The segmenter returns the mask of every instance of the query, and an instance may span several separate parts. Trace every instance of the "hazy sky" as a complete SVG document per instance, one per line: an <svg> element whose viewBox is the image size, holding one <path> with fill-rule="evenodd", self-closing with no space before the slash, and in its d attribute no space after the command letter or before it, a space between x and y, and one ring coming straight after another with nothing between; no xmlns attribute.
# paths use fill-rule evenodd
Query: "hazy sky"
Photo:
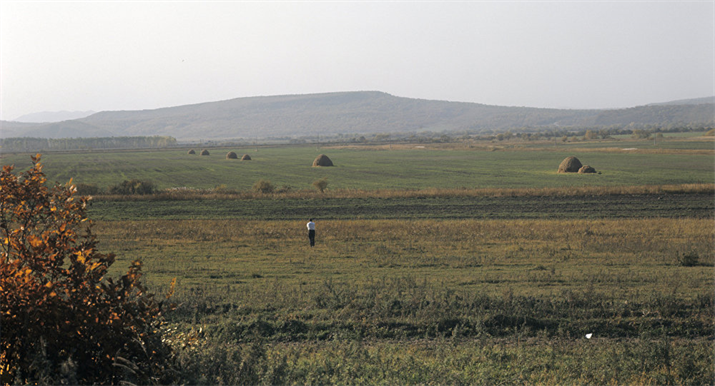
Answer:
<svg viewBox="0 0 715 386"><path fill-rule="evenodd" d="M1 119L10 120L29 113L45 111L139 110L252 96L348 91L377 90L404 97L481 103L495 105L570 108L631 107L650 103L714 95L715 1L677 1L589 2L577 1L483 2L114 2L16 2L0 1Z"/></svg>

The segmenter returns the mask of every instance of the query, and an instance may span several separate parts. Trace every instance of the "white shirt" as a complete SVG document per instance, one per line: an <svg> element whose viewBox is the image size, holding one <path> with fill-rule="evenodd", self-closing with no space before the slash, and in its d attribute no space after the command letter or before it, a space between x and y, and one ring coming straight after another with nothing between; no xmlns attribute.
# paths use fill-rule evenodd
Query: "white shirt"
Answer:
<svg viewBox="0 0 715 386"><path fill-rule="evenodd" d="M308 230L315 230L315 223L311 221L307 223L307 226Z"/></svg>

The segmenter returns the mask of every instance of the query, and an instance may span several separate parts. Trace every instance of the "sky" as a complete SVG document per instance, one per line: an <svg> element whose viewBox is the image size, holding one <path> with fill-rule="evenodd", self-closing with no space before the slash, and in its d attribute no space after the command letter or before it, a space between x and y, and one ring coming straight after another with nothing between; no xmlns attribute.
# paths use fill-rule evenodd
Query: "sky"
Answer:
<svg viewBox="0 0 715 386"><path fill-rule="evenodd" d="M57 1L47 2L3 0L0 5L0 120L12 120L24 114L49 111L94 111L151 109L245 97L351 91L382 91L399 97L481 103L491 105L551 108L627 108L646 104L715 95L715 1L445 1L352 2L348 1L222 2L143 2Z"/></svg>

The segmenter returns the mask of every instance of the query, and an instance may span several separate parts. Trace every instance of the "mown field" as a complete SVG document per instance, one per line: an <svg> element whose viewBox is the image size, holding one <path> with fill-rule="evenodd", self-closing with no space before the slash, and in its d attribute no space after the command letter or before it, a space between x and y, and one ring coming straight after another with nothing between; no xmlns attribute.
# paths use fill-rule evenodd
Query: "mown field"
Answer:
<svg viewBox="0 0 715 386"><path fill-rule="evenodd" d="M328 189L353 189L374 190L378 189L535 188L616 186L712 183L715 167L713 163L713 142L691 141L688 149L654 148L650 141L632 142L582 142L556 146L545 144L536 145L526 142L521 146L500 143L479 145L459 144L411 145L347 147L303 146L230 148L209 148L211 156L188 155L186 149L176 150L50 153L43 157L44 170L50 181L67 182L71 177L75 183L93 184L104 189L131 179L152 181L159 189L175 188L249 190L257 180L268 180L277 188L297 190L313 189L312 182L327 177ZM601 173L589 175L565 175L556 173L560 162L568 156L575 156ZM3 164L16 164L19 170L30 165L28 154L3 155ZM336 166L329 168L312 168L312 163L318 154L327 154ZM228 151L251 155L252 161L228 160L224 157ZM704 142L710 149L700 149ZM667 142L682 144L682 140Z"/></svg>
<svg viewBox="0 0 715 386"><path fill-rule="evenodd" d="M544 194L505 196L473 196L474 191L457 191L462 196L440 195L419 195L384 197L378 195L370 197L356 197L352 194L347 197L335 197L312 194L299 198L274 196L243 199L230 195L223 195L218 198L204 198L193 196L183 199L161 199L146 197L131 200L113 199L100 199L91 204L90 211L94 218L102 220L161 219L239 219L262 220L305 220L312 217L323 220L332 219L536 219L557 218L584 219L654 217L674 218L683 217L710 218L715 208L711 185L697 185L697 192L673 194L664 192L648 194L600 194L596 189L586 190L590 195L564 196Z"/></svg>
<svg viewBox="0 0 715 386"><path fill-rule="evenodd" d="M161 189L188 187L202 190L177 190L141 197L97 196L89 211L103 251L119 255L112 272L120 275L134 258L142 258L146 283L159 294L166 292L172 279L177 277L176 311L168 315L165 338L175 347L185 384L623 384L715 384L713 345L715 326L715 186L715 152L696 144L644 149L653 142L637 142L644 150L621 150L623 142L611 141L599 147L507 148L451 146L338 148L286 147L212 150L210 157L188 156L185 151L52 154L42 158L50 180L90 183L105 187L132 178L153 180ZM594 175L558 175L558 162L571 154L603 173ZM276 194L253 193L249 189L259 178L287 188ZM309 248L305 227L308 216L317 218L317 246ZM327 153L337 165L333 168L310 168L313 157ZM251 154L251 163L222 159L228 150ZM318 193L310 183L328 176L328 192ZM22 155L3 156L22 168Z"/></svg>
<svg viewBox="0 0 715 386"><path fill-rule="evenodd" d="M713 223L712 218L630 218L590 220L555 219L539 220L318 220L318 244L312 249L307 244L303 221L221 220L148 220L102 221L95 226L104 247L124 257L114 266L117 274L129 263L128 257L141 257L145 265L145 280L161 294L173 277L179 278L174 299L180 306L169 318L168 335L183 359L188 384L380 383L565 384L710 384L713 380Z"/></svg>

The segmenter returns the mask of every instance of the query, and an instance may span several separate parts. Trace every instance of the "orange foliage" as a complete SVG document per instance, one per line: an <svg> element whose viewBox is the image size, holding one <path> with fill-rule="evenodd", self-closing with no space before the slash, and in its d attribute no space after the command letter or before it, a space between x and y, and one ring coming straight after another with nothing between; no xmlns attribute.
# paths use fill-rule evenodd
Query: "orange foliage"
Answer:
<svg viewBox="0 0 715 386"><path fill-rule="evenodd" d="M171 382L169 365L170 351L162 342L159 327L162 322L162 312L168 307L155 300L141 283L141 261L134 261L126 274L116 281L105 277L116 256L98 252L91 221L85 215L89 198L77 196L73 185L46 187L39 154L33 158L33 168L18 176L13 173L14 166L4 166L0 178L0 383L36 383L113 384L125 381L144 384Z"/></svg>

